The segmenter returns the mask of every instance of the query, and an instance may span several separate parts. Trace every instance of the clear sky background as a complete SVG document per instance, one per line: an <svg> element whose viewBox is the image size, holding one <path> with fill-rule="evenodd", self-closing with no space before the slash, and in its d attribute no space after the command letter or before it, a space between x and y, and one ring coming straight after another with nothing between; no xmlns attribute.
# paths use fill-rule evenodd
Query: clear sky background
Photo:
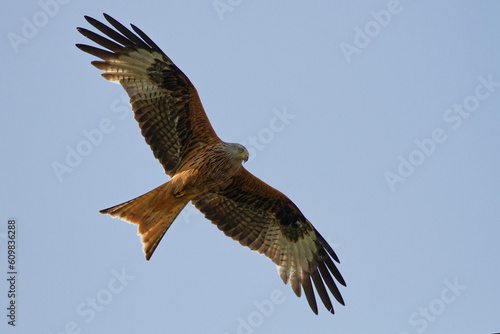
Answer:
<svg viewBox="0 0 500 334"><path fill-rule="evenodd" d="M391 333L491 333L500 331L500 157L500 59L499 20L500 2L494 1L312 1L163 1L121 2L33 0L4 3L0 16L2 80L0 88L2 100L0 186L0 333ZM320 305L318 316L281 281L272 262L226 237L189 204L166 234L150 262L145 261L136 227L97 212L140 195L169 180L140 134L121 87L104 80L90 62L96 58L77 50L74 43L88 43L75 27L91 28L82 15L101 19L104 11L124 24L134 23L150 36L195 84L211 123L223 141L244 143L253 155L245 168L289 196L336 250L347 286L341 290L347 306L335 305L334 317ZM17 219L17 327L7 325L7 219Z"/></svg>

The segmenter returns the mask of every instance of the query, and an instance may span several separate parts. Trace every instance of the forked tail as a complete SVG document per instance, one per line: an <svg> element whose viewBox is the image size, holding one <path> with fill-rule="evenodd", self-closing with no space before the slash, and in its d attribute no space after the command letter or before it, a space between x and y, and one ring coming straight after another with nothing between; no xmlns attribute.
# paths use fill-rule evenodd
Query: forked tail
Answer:
<svg viewBox="0 0 500 334"><path fill-rule="evenodd" d="M129 201L100 211L103 214L109 214L134 224L138 225L138 234L140 235L146 260L149 260L164 235L175 219L190 200L186 198L177 198L172 195L171 187L171 183L167 182L145 194Z"/></svg>

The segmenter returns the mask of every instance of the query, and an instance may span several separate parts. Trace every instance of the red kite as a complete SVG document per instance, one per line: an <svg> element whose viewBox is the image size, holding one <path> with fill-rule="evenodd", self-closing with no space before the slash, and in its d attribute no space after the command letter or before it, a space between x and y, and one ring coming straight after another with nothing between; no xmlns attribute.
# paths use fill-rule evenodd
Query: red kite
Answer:
<svg viewBox="0 0 500 334"><path fill-rule="evenodd" d="M114 29L92 18L85 16L86 20L107 38L83 28L78 28L79 32L103 48L77 44L78 48L103 60L92 61L92 65L103 71L102 76L107 80L121 84L129 96L131 106L143 136L171 180L149 192L122 204L100 211L137 225L146 259L149 260L163 236L187 203L191 202L213 223L228 236L253 250L265 255L277 265L280 277L286 285L289 281L294 293L300 297L302 288L313 311L318 313L312 282L328 312L335 313L324 283L339 304L345 304L333 278L345 287L345 282L333 261L339 262L335 252L290 199L251 174L241 164L248 159L248 151L242 145L223 142L215 133L205 113L196 89L187 77L148 36L132 24L133 32L108 15L103 14Z"/></svg>

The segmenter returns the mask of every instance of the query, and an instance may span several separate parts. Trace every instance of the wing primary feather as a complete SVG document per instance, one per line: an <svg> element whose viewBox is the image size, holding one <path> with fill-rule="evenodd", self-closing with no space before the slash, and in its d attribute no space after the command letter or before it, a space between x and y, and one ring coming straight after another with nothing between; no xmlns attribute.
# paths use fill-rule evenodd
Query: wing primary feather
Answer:
<svg viewBox="0 0 500 334"><path fill-rule="evenodd" d="M279 264L275 262L278 265L280 278L281 278L285 285L286 283L287 285L290 275L291 263L291 259L290 248L288 245L288 248L283 248L283 249Z"/></svg>
<svg viewBox="0 0 500 334"><path fill-rule="evenodd" d="M291 244L293 259L292 269L293 271L290 277L290 283L293 290L295 294L299 297L301 296L301 278L300 274L302 270L301 268L301 264L299 255L296 242L295 244Z"/></svg>
<svg viewBox="0 0 500 334"><path fill-rule="evenodd" d="M333 262L328 256L324 261L330 271L334 276L337 280L338 282L344 286L346 286L346 284L343 278Z"/></svg>
<svg viewBox="0 0 500 334"><path fill-rule="evenodd" d="M328 243L321 235L316 229L315 231L319 244L325 248L325 249L330 255L337 263L341 263L339 259L331 247Z"/></svg>
<svg viewBox="0 0 500 334"><path fill-rule="evenodd" d="M132 42L139 46L149 50L151 47L149 46L132 32L127 28L116 20L107 14L104 13L103 15L110 24L122 34Z"/></svg>
<svg viewBox="0 0 500 334"><path fill-rule="evenodd" d="M286 284L288 283L288 275L287 268L283 266L279 266L278 268L278 272L280 277L285 285Z"/></svg>
<svg viewBox="0 0 500 334"><path fill-rule="evenodd" d="M121 45L114 42L91 31L84 28L79 28L76 29L83 35L98 44L114 52L118 52L122 51L124 47Z"/></svg>
<svg viewBox="0 0 500 334"><path fill-rule="evenodd" d="M76 44L77 47L83 51L95 56L104 60L112 59L116 59L117 58L116 54L108 51L97 48L92 46L81 44Z"/></svg>
<svg viewBox="0 0 500 334"><path fill-rule="evenodd" d="M337 287L328 270L323 262L322 262L318 264L318 268L324 281L335 298L340 304L345 305L344 301Z"/></svg>
<svg viewBox="0 0 500 334"><path fill-rule="evenodd" d="M327 309L330 313L334 314L334 310L326 289L320 276L317 270L317 268L313 268L311 272L311 277L318 293L323 303Z"/></svg>
<svg viewBox="0 0 500 334"><path fill-rule="evenodd" d="M301 279L302 287L306 296L309 305L313 311L317 316L318 312L315 296L313 291L309 273L302 271Z"/></svg>
<svg viewBox="0 0 500 334"><path fill-rule="evenodd" d="M298 275L298 272L293 272L290 278L290 282L292 289L296 296L300 298L301 296L301 288L300 279Z"/></svg>
<svg viewBox="0 0 500 334"><path fill-rule="evenodd" d="M290 272L292 264L292 256L289 252L286 256L286 262L285 264L286 272L287 282L290 276ZM285 284L287 283L286 281Z"/></svg>
<svg viewBox="0 0 500 334"><path fill-rule="evenodd" d="M87 21L93 26L100 31L115 41L125 46L130 46L132 42L125 37L104 24L97 20L93 18L88 16L84 16Z"/></svg>
<svg viewBox="0 0 500 334"><path fill-rule="evenodd" d="M131 24L131 26L136 33L154 50L163 54L165 53L141 30L137 27L135 25Z"/></svg>

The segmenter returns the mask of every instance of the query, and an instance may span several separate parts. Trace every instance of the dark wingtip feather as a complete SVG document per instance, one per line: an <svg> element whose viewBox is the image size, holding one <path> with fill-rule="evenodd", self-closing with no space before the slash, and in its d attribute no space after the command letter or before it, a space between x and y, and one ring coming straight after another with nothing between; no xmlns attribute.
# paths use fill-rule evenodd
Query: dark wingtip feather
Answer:
<svg viewBox="0 0 500 334"><path fill-rule="evenodd" d="M125 46L129 46L132 44L130 40L125 37L104 24L97 20L93 18L88 16L84 16L88 23L90 24L101 32L115 41Z"/></svg>
<svg viewBox="0 0 500 334"><path fill-rule="evenodd" d="M339 303L345 306L345 304L340 292L337 287L328 270L323 262L322 262L318 264L318 268L320 272L321 276L332 294Z"/></svg>
<svg viewBox="0 0 500 334"><path fill-rule="evenodd" d="M89 23L94 26L101 24L102 24L101 22L89 16L85 15L84 16L84 17L88 23Z"/></svg>
<svg viewBox="0 0 500 334"><path fill-rule="evenodd" d="M340 263L340 261L338 257L332 248L328 243L316 229L315 232L319 243L330 255L337 263Z"/></svg>
<svg viewBox="0 0 500 334"><path fill-rule="evenodd" d="M91 46L83 44L75 44L79 49L90 54L102 59L106 60L107 59L111 59L116 58L116 54L108 51L104 50Z"/></svg>
<svg viewBox="0 0 500 334"><path fill-rule="evenodd" d="M327 291L319 274L316 267L315 267L311 273L311 277L313 280L314 285L323 303L326 308L330 313L334 314L333 306L329 297Z"/></svg>
<svg viewBox="0 0 500 334"><path fill-rule="evenodd" d="M131 26L136 33L149 45L152 49L161 53L163 53L163 51L140 29L134 25L132 23Z"/></svg>
<svg viewBox="0 0 500 334"><path fill-rule="evenodd" d="M96 20L91 17L87 15L84 15L85 20L90 23L91 20Z"/></svg>
<svg viewBox="0 0 500 334"><path fill-rule="evenodd" d="M115 19L108 15L109 14L104 13L103 15L110 24L128 39L135 44L143 48L147 49L151 49L152 48L148 45L131 31Z"/></svg>
<svg viewBox="0 0 500 334"><path fill-rule="evenodd" d="M302 284L303 289L307 299L308 303L312 310L317 316L318 314L318 310L316 301L315 296L313 291L310 277L308 273L302 273L306 275L301 278Z"/></svg>
<svg viewBox="0 0 500 334"><path fill-rule="evenodd" d="M116 43L108 39L89 30L84 28L77 28L80 33L84 36L103 47L110 50L114 52L118 52L123 50L124 48L123 46Z"/></svg>
<svg viewBox="0 0 500 334"><path fill-rule="evenodd" d="M339 271L338 269L333 262L331 258L327 257L322 261L327 265L327 266L330 271L337 280L338 282L344 286L346 286L346 283Z"/></svg>

